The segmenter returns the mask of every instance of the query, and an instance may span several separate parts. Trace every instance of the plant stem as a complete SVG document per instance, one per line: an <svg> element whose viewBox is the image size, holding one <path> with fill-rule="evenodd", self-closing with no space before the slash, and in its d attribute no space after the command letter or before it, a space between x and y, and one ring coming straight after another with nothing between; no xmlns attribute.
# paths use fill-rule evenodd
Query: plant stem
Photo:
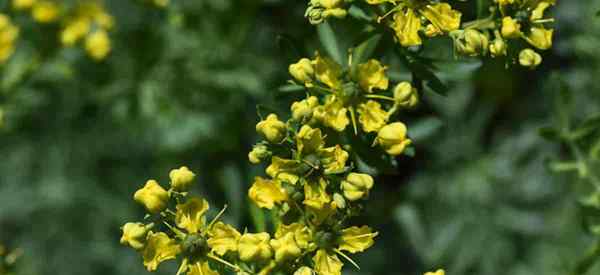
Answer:
<svg viewBox="0 0 600 275"><path fill-rule="evenodd" d="M594 265L599 258L600 260L600 240L598 240L594 246L590 248L584 257L584 258L579 261L576 265L573 271L570 275L583 275L587 273Z"/></svg>

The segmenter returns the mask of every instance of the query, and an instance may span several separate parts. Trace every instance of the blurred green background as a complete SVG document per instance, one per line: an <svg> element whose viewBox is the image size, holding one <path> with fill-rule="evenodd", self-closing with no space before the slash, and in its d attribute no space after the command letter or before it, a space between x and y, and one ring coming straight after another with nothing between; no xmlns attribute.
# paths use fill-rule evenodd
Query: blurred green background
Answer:
<svg viewBox="0 0 600 275"><path fill-rule="evenodd" d="M215 210L227 202L230 207L224 219L243 228L261 228L261 212L247 205L246 191L253 177L262 173L261 167L249 165L246 155L257 138L253 127L258 119L256 104L285 113L289 102L304 95L283 93L277 89L289 78L286 67L302 55L311 55L319 46L317 31L303 17L305 1L261 0L175 0L165 8L157 8L141 0L106 0L107 11L115 17L116 28L110 34L113 45L112 54L103 62L91 61L80 48L61 48L52 26L40 26L21 14L12 13L6 0L0 6L22 28L16 52L8 62L0 67L0 106L5 112L5 125L0 131L0 243L24 249L16 274L146 274L138 253L119 244L121 224L142 218L143 210L132 201L132 193L150 177L166 183L169 170L186 164L200 176L194 192L206 196ZM517 67L506 68L502 61L455 60L451 52L451 41L441 39L424 52L440 61L437 75L451 87L446 98L426 91L422 94L425 105L405 117L416 146L416 157L399 157L394 170L378 173L375 190L364 214L357 222L368 223L380 232L376 246L356 258L362 268L361 272L348 267L344 274L418 274L441 266L454 275L479 274L544 275L565 274L595 239L584 230L582 211L577 202L584 185L575 173L554 173L546 164L555 159L569 159L569 151L558 143L546 141L537 132L542 127L556 125L557 116L567 107L556 106L560 90L572 97L572 108L563 115L576 122L600 112L600 19L595 14L600 8L600 1L562 1L554 9L557 33L553 50L544 53L544 63L535 72ZM405 79L408 74L391 55L379 53L389 65L392 79ZM347 29L337 35L353 42L359 34ZM174 264L159 268L159 274L174 274Z"/></svg>

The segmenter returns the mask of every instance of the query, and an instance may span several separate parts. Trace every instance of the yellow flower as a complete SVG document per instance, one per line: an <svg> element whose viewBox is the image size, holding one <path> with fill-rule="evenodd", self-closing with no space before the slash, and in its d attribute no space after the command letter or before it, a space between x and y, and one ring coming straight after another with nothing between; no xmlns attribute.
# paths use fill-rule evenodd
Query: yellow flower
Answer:
<svg viewBox="0 0 600 275"><path fill-rule="evenodd" d="M356 173L349 173L346 179L342 181L341 187L344 195L347 199L351 201L355 201L363 198L368 195L369 191L373 186L374 182L372 177L368 174Z"/></svg>
<svg viewBox="0 0 600 275"><path fill-rule="evenodd" d="M359 121L361 123L363 131L367 132L376 132L387 123L389 116L387 112L382 109L380 103L370 100L365 103L361 103L358 107Z"/></svg>
<svg viewBox="0 0 600 275"><path fill-rule="evenodd" d="M305 225L301 223L294 223L287 225L280 223L275 233L275 238L277 239L281 238L291 232L294 236L294 239L297 245L302 249L309 249L311 238L311 233L309 228Z"/></svg>
<svg viewBox="0 0 600 275"><path fill-rule="evenodd" d="M99 61L104 59L111 51L111 44L110 40L106 31L102 30L98 30L86 36L85 46L87 53L94 59Z"/></svg>
<svg viewBox="0 0 600 275"><path fill-rule="evenodd" d="M532 69L538 66L542 62L542 58L538 53L531 49L525 49L520 52L519 57L519 64L523 66Z"/></svg>
<svg viewBox="0 0 600 275"><path fill-rule="evenodd" d="M88 18L79 18L69 22L66 26L61 32L61 41L63 45L68 46L72 46L85 36L89 32L91 23Z"/></svg>
<svg viewBox="0 0 600 275"><path fill-rule="evenodd" d="M324 146L324 140L320 129L311 127L307 125L303 125L296 135L297 148L300 153L304 156L315 152Z"/></svg>
<svg viewBox="0 0 600 275"><path fill-rule="evenodd" d="M206 200L198 198L191 198L186 202L182 204L178 204L176 207L176 213L175 222L178 227L184 229L189 233L197 233L204 227L205 223L205 219L204 214L209 208L208 202Z"/></svg>
<svg viewBox="0 0 600 275"><path fill-rule="evenodd" d="M406 108L411 108L417 105L419 100L418 97L417 89L413 87L409 82L402 82L397 84L395 88L393 93L395 102L395 105Z"/></svg>
<svg viewBox="0 0 600 275"><path fill-rule="evenodd" d="M271 154L271 153L265 145L259 144L254 146L252 151L248 153L248 158L251 163L256 164L260 163L262 160L268 158Z"/></svg>
<svg viewBox="0 0 600 275"><path fill-rule="evenodd" d="M441 269L439 269L435 272L428 272L423 275L445 275L445 271Z"/></svg>
<svg viewBox="0 0 600 275"><path fill-rule="evenodd" d="M372 93L374 89L387 90L389 81L385 73L386 67L381 65L379 61L372 59L367 62L358 65L358 82L361 88L368 93Z"/></svg>
<svg viewBox="0 0 600 275"><path fill-rule="evenodd" d="M278 119L278 116L275 114L269 114L266 119L259 122L256 126L256 131L261 134L270 142L274 143L278 143L282 141L286 136L286 124Z"/></svg>
<svg viewBox="0 0 600 275"><path fill-rule="evenodd" d="M315 274L313 270L311 268L304 266L295 271L293 275L313 275Z"/></svg>
<svg viewBox="0 0 600 275"><path fill-rule="evenodd" d="M341 271L343 264L335 254L333 255L328 254L324 249L318 250L313 258L316 273L320 275L341 275Z"/></svg>
<svg viewBox="0 0 600 275"><path fill-rule="evenodd" d="M411 140L406 137L407 128L403 123L399 122L395 122L385 126L379 130L377 138L375 139L375 143L380 145L387 153L394 156L402 154L406 146L410 145Z"/></svg>
<svg viewBox="0 0 600 275"><path fill-rule="evenodd" d="M318 103L318 98L314 96L311 96L308 98L298 102L294 102L291 106L292 118L297 121L306 121L310 120L313 114L314 109L318 106L319 102Z"/></svg>
<svg viewBox="0 0 600 275"><path fill-rule="evenodd" d="M256 177L252 186L249 190L248 193L249 198L260 207L263 208L272 209L275 204L282 202L287 200L287 195L278 182L273 180L268 180L260 177Z"/></svg>
<svg viewBox="0 0 600 275"><path fill-rule="evenodd" d="M335 130L341 133L345 129L350 122L347 116L347 112L348 110L344 107L342 102L338 100L334 97L330 97L330 99L323 105L316 107L313 114L314 118L322 124Z"/></svg>
<svg viewBox="0 0 600 275"><path fill-rule="evenodd" d="M343 173L345 169L346 165L345 164L348 159L349 155L346 151L342 149L340 145L335 146L326 148L319 150L320 161L324 168L324 174L336 174Z"/></svg>
<svg viewBox="0 0 600 275"><path fill-rule="evenodd" d="M146 208L148 212L155 214L160 212L166 208L169 197L168 192L161 187L155 180L150 180L146 182L144 187L138 190L134 194L134 200L142 205Z"/></svg>
<svg viewBox="0 0 600 275"><path fill-rule="evenodd" d="M15 47L15 41L19 34L19 29L14 25L12 23L9 17L5 15L0 13L0 64L4 63L13 54Z"/></svg>
<svg viewBox="0 0 600 275"><path fill-rule="evenodd" d="M396 37L401 45L406 47L411 46L421 45L422 41L418 33L421 28L421 21L412 9L408 9L405 11L400 11L396 12L393 19L392 28L395 31Z"/></svg>
<svg viewBox="0 0 600 275"><path fill-rule="evenodd" d="M32 8L32 16L34 20L40 23L49 23L53 22L57 20L60 14L60 8L56 2L50 1L38 1L40 2L35 2Z"/></svg>
<svg viewBox="0 0 600 275"><path fill-rule="evenodd" d="M515 0L493 0L496 2L501 6L504 6L515 3Z"/></svg>
<svg viewBox="0 0 600 275"><path fill-rule="evenodd" d="M443 32L438 28L434 25L432 24L428 24L426 27L424 32L427 37L434 37L442 34Z"/></svg>
<svg viewBox="0 0 600 275"><path fill-rule="evenodd" d="M489 47L490 52L493 58L494 57L503 56L507 54L507 45L503 38L498 35L492 42Z"/></svg>
<svg viewBox="0 0 600 275"><path fill-rule="evenodd" d="M174 259L176 255L180 253L181 249L175 240L169 238L168 235L162 232L157 233L149 232L145 247L142 253L143 259L144 264L148 271L155 271L160 263L167 260Z"/></svg>
<svg viewBox="0 0 600 275"><path fill-rule="evenodd" d="M236 229L229 225L220 222L215 223L209 231L210 237L207 242L208 244L215 253L222 256L229 251L237 251L238 247L238 243L241 235Z"/></svg>
<svg viewBox="0 0 600 275"><path fill-rule="evenodd" d="M319 5L324 8L324 9L322 13L323 18L326 18L331 16L339 18L342 18L346 16L347 12L346 10L342 8L342 6L344 2L343 0L319 0L317 1L321 4Z"/></svg>
<svg viewBox="0 0 600 275"><path fill-rule="evenodd" d="M554 30L550 29L551 30L543 29L545 28L532 27L528 36L525 38L528 43L537 48L541 50L545 50L549 49L552 45L552 39Z"/></svg>
<svg viewBox="0 0 600 275"><path fill-rule="evenodd" d="M300 164L298 161L285 159L275 156L271 159L271 163L266 169L266 173L271 177L278 180L289 183L294 184L298 181L299 177L297 174L299 171Z"/></svg>
<svg viewBox="0 0 600 275"><path fill-rule="evenodd" d="M152 226L151 224L147 226L141 223L132 223L130 222L125 224L122 228L123 233L121 238L120 243L124 245L128 245L134 249L139 250L143 248L145 244L147 234L149 230Z"/></svg>
<svg viewBox="0 0 600 275"><path fill-rule="evenodd" d="M419 11L430 22L438 29L445 32L448 32L456 30L460 27L461 18L461 14L459 11L453 10L451 6L447 3L436 3L438 4L428 5Z"/></svg>
<svg viewBox="0 0 600 275"><path fill-rule="evenodd" d="M17 10L25 10L30 8L35 4L36 0L13 0L12 3L13 8Z"/></svg>
<svg viewBox="0 0 600 275"><path fill-rule="evenodd" d="M171 181L171 185L174 190L179 191L184 191L188 189L191 185L192 184L194 179L195 179L195 174L191 171L185 166L183 166L178 169L174 169L170 171L169 176Z"/></svg>
<svg viewBox="0 0 600 275"><path fill-rule="evenodd" d="M310 62L312 61L307 58L301 58L297 63L289 65L289 72L295 80L305 84L306 85L312 81L314 73L314 69L312 63Z"/></svg>
<svg viewBox="0 0 600 275"><path fill-rule="evenodd" d="M313 60L314 69L316 76L318 80L332 89L338 89L341 87L341 83L340 78L342 74L342 70L341 66L331 59L327 57L322 57L317 53L314 62Z"/></svg>
<svg viewBox="0 0 600 275"><path fill-rule="evenodd" d="M203 261L203 262L198 261L188 267L188 270L187 275L219 275L219 273L211 269L207 261Z"/></svg>
<svg viewBox="0 0 600 275"><path fill-rule="evenodd" d="M349 228L342 230L341 242L339 248L340 250L344 250L352 253L361 252L371 247L374 243L374 238L379 234L376 232L372 232L370 228L367 226L358 227L354 226Z"/></svg>
<svg viewBox="0 0 600 275"><path fill-rule="evenodd" d="M464 55L471 56L473 57L486 54L488 50L489 40L487 36L477 30L473 29L468 29L464 31L459 31L460 33L455 40L455 47L458 52Z"/></svg>
<svg viewBox="0 0 600 275"><path fill-rule="evenodd" d="M521 37L520 36L521 32L520 27L521 29L521 25L514 19L511 17L507 16L503 18L502 23L501 32L503 37L508 39Z"/></svg>
<svg viewBox="0 0 600 275"><path fill-rule="evenodd" d="M530 18L531 21L535 21L543 18L544 16L545 10L554 4L547 1L540 1L535 8L531 13Z"/></svg>
<svg viewBox="0 0 600 275"><path fill-rule="evenodd" d="M275 262L281 263L294 258L298 257L302 252L300 248L296 242L294 237L294 233L290 232L276 239L271 239L270 244L275 252Z"/></svg>
<svg viewBox="0 0 600 275"><path fill-rule="evenodd" d="M271 246L269 245L270 237L268 233L262 232L264 233L247 233L243 234L239 240L238 250L240 259L243 261L263 261L267 260L271 258L273 254Z"/></svg>
<svg viewBox="0 0 600 275"><path fill-rule="evenodd" d="M321 177L318 182L309 182L305 183L304 188L304 192L305 198L303 204L312 208L316 210L320 210L324 208L331 200L329 194L327 194L326 189L327 182Z"/></svg>

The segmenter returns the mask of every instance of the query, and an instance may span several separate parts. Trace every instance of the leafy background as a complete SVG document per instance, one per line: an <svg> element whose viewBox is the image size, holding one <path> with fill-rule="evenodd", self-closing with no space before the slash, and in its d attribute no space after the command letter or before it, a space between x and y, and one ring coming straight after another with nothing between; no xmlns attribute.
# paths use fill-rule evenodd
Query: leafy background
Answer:
<svg viewBox="0 0 600 275"><path fill-rule="evenodd" d="M138 254L117 244L122 223L142 217L142 210L131 199L133 192L149 177L166 183L168 170L186 164L200 176L195 192L207 197L215 209L228 202L227 221L253 230L265 227L265 213L247 205L246 188L262 168L249 165L245 156L257 138L254 132L258 105L260 114L271 108L284 114L290 101L304 95L278 90L288 77L286 67L300 56L310 55L317 49L328 51L319 42L320 33L303 18L305 2L274 0L223 0L175 1L164 10L142 1L107 0L108 10L116 17L117 27L111 35L114 51L106 61L97 63L87 58L81 49L59 47L53 27L35 25L27 16L11 13L6 0L0 6L22 27L17 52L0 70L0 105L6 112L5 126L0 130L0 242L25 250L16 274L145 274ZM436 75L449 86L445 97L428 90L422 91L423 107L404 115L416 148L415 157L399 157L392 168L379 171L376 187L364 215L356 221L370 224L381 232L374 248L356 258L363 268L359 271L348 268L345 274L418 274L430 269L445 267L449 274L567 274L595 238L586 229L583 210L577 199L590 192L578 173L557 173L549 168L552 162L572 159L571 151L559 142L545 139L537 133L541 127L559 127L561 119L578 122L600 113L600 83L595 79L600 73L600 19L595 16L600 0L559 2L555 10L557 32L554 50L544 53L544 64L534 72L497 61L455 60L452 55L450 41L441 39L426 45L422 53L437 60ZM331 22L341 49L363 37L357 21ZM390 77L395 80L409 79L410 73L387 48L377 47L375 54L390 64ZM173 264L160 268L159 274L174 274ZM596 131L588 139L591 144L599 139ZM571 98L571 104L564 103L561 95Z"/></svg>

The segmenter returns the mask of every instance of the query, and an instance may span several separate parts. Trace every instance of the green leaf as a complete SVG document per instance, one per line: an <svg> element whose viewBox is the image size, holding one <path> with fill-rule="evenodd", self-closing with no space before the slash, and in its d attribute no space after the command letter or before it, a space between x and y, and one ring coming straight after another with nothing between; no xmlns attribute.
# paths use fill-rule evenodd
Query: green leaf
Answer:
<svg viewBox="0 0 600 275"><path fill-rule="evenodd" d="M290 83L290 84L283 85L278 88L279 93L280 92L287 93L297 92L305 90L305 87L300 85Z"/></svg>
<svg viewBox="0 0 600 275"><path fill-rule="evenodd" d="M363 42L353 50L351 71L351 75L355 75L354 74L358 65L363 63L369 59L372 55L381 39L381 34L376 34L371 36Z"/></svg>
<svg viewBox="0 0 600 275"><path fill-rule="evenodd" d="M448 87L434 74L433 70L436 67L432 64L432 60L416 56L403 48L396 47L396 52L403 62L409 69L413 75L413 82L419 87L423 81L430 89L441 95L446 96L448 89Z"/></svg>
<svg viewBox="0 0 600 275"><path fill-rule="evenodd" d="M549 141L555 141L553 142L561 141L562 139L560 134L559 131L554 128L550 127L543 127L538 130L538 134L543 138Z"/></svg>
<svg viewBox="0 0 600 275"><path fill-rule="evenodd" d="M342 52L339 46L338 41L333 30L331 26L327 21L317 26L317 31L320 41L328 55L340 64L343 64Z"/></svg>
<svg viewBox="0 0 600 275"><path fill-rule="evenodd" d="M373 18L367 14L364 10L359 7L355 5L351 5L349 9L348 10L348 14L352 17L356 19L368 21L373 21Z"/></svg>
<svg viewBox="0 0 600 275"><path fill-rule="evenodd" d="M585 120L577 129L572 132L569 136L571 140L577 140L581 138L585 137L597 130L600 129L600 114L597 114Z"/></svg>

